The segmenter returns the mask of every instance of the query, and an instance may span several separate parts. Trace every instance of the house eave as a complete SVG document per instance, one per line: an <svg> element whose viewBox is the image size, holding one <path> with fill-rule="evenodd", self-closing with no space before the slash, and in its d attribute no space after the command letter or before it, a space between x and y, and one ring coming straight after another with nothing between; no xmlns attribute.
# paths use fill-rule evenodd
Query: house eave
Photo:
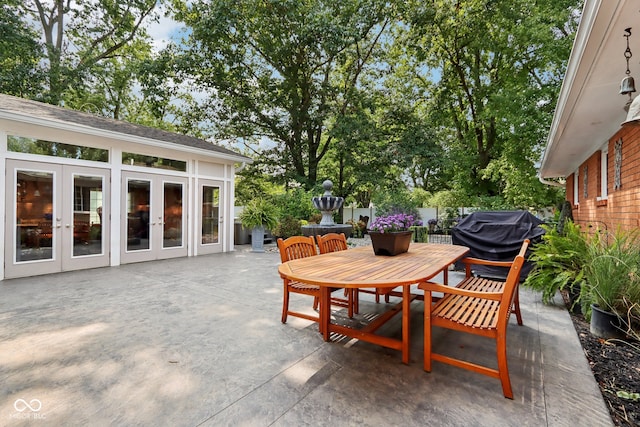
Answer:
<svg viewBox="0 0 640 427"><path fill-rule="evenodd" d="M591 155L605 144L619 129L626 116L624 107L629 98L619 94L619 83L625 75L625 63L624 52L626 45L623 35L625 28L632 27L633 34L630 38L630 47L633 52L640 52L640 26L634 27L640 19L640 14L635 2L627 0L586 0L584 6L580 24L576 35L550 129L539 173L543 179L569 176ZM635 60L630 65L632 73L640 77L640 68Z"/></svg>

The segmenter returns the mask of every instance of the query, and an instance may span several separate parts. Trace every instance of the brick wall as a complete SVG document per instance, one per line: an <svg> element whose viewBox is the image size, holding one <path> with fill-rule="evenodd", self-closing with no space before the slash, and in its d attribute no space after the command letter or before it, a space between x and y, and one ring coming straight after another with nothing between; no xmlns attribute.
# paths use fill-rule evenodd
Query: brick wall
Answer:
<svg viewBox="0 0 640 427"><path fill-rule="evenodd" d="M607 199L598 200L601 196L601 151L597 151L580 166L578 174L578 205L574 200L574 184L575 174L567 177L566 188L567 199L574 205L573 216L575 221L614 230L619 227L625 229L636 228L640 227L640 123L624 125L608 142L607 179ZM614 189L615 169L615 143L622 139L622 158L620 172L620 189ZM585 179L586 181L586 198L585 195Z"/></svg>

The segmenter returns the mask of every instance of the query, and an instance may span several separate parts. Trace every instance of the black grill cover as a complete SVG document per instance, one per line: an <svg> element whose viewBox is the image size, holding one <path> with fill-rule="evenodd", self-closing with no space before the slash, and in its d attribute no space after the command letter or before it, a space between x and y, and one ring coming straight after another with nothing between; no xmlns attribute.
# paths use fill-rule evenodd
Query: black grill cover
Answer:
<svg viewBox="0 0 640 427"><path fill-rule="evenodd" d="M466 246L470 248L469 256L484 259L496 261L512 261L518 253L524 239L530 239L532 245L540 241L545 231L539 226L543 222L527 211L483 211L472 213L457 224L451 231L453 244ZM506 279L508 270L500 267L478 266L473 265L473 270L476 275L491 278ZM520 279L521 281L526 278L532 267L531 262L525 261ZM463 268L463 264L459 263L456 267Z"/></svg>

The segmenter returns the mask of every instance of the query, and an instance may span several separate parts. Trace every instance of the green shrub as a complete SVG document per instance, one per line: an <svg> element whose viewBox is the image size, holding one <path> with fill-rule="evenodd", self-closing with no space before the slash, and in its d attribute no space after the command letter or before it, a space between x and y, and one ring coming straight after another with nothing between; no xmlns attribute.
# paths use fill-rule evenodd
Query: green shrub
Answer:
<svg viewBox="0 0 640 427"><path fill-rule="evenodd" d="M581 294L581 304L584 312L589 318L590 312L590 304L596 304L605 310L613 312L624 318L630 316L637 319L640 313L640 233L636 230L628 232L618 231L613 236L609 236L605 233L596 233L589 242L584 272L584 284ZM609 238L613 239L609 242Z"/></svg>
<svg viewBox="0 0 640 427"><path fill-rule="evenodd" d="M289 190L285 193L274 196L274 202L278 207L283 217L288 215L300 219L307 219L319 212L313 205L311 197L319 195L312 192L307 192L300 188L299 188Z"/></svg>
<svg viewBox="0 0 640 427"><path fill-rule="evenodd" d="M408 228L413 231L413 235L412 238L413 242L422 243L428 243L428 237L429 239L428 230L429 230L428 226L412 226Z"/></svg>
<svg viewBox="0 0 640 427"><path fill-rule="evenodd" d="M587 257L588 237L572 221L567 221L562 235L555 227L542 225L546 232L541 242L532 247L529 259L533 264L533 268L524 282L523 285L531 288L542 293L542 301L549 304L558 290L567 289L575 284L579 285L583 282L584 268Z"/></svg>
<svg viewBox="0 0 640 427"><path fill-rule="evenodd" d="M321 224L320 223L322 219L322 214L320 213L316 213L312 215L311 215L308 220L309 223L317 224Z"/></svg>
<svg viewBox="0 0 640 427"><path fill-rule="evenodd" d="M352 226L352 230L351 237L356 238L361 238L363 237L366 230L367 224L363 221L349 220L345 223Z"/></svg>
<svg viewBox="0 0 640 427"><path fill-rule="evenodd" d="M271 202L265 199L255 199L246 204L239 218L243 226L249 229L262 226L270 230L275 227L278 221L279 211Z"/></svg>
<svg viewBox="0 0 640 427"><path fill-rule="evenodd" d="M271 230L273 235L285 239L293 236L302 235L301 221L297 219L290 215L287 215L281 219L279 223Z"/></svg>

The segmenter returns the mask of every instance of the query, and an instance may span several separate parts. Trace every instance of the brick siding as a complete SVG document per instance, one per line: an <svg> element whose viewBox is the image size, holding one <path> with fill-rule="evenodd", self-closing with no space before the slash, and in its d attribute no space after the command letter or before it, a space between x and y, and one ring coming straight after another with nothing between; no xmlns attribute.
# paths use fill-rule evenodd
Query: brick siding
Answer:
<svg viewBox="0 0 640 427"><path fill-rule="evenodd" d="M573 216L575 221L613 230L619 227L623 229L640 228L640 124L627 124L619 130L608 142L607 182L607 200L597 200L601 195L601 151L597 151L580 166L578 174L578 205L574 200L574 184L575 174L567 177L566 188L567 199L574 205ZM622 139L621 188L614 190L615 156L615 142ZM587 183L587 196L584 195L584 181L586 177ZM585 165L588 171L585 176Z"/></svg>

